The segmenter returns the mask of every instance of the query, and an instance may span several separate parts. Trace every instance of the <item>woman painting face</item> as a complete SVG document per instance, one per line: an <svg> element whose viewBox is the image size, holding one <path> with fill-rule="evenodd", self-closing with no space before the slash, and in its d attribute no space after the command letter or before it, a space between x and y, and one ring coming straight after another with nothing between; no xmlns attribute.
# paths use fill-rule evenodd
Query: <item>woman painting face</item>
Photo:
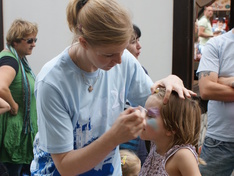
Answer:
<svg viewBox="0 0 234 176"><path fill-rule="evenodd" d="M88 47L87 52L87 57L94 67L102 69L107 71L111 69L113 67L118 64L121 64L121 57L123 53L124 50L128 44L128 42L125 43L121 45L113 45L105 47L103 46L97 47L91 48L93 47Z"/></svg>

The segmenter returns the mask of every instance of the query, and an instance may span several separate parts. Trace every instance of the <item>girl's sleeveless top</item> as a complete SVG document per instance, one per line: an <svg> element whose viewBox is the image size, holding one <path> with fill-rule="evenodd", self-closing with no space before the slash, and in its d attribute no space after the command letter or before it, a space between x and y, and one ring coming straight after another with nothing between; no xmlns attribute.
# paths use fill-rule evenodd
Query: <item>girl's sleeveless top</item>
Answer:
<svg viewBox="0 0 234 176"><path fill-rule="evenodd" d="M194 155L197 161L198 161L198 155L197 155L195 147L191 145L176 145L171 148L164 156L161 155L156 152L156 146L152 141L151 143L151 147L150 152L143 165L140 172L139 176L168 176L168 174L166 171L165 166L168 159L172 156L179 150L183 148L186 148L190 150Z"/></svg>

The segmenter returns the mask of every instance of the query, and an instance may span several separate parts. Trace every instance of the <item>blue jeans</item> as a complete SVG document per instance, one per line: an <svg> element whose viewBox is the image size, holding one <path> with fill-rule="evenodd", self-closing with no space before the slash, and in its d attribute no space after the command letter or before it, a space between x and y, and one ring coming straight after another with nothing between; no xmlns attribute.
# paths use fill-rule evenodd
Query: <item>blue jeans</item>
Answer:
<svg viewBox="0 0 234 176"><path fill-rule="evenodd" d="M207 165L199 165L199 168L202 176L230 176L234 168L234 142L224 142L213 139L209 137L205 137L204 143L203 144L201 153L200 158L201 158L205 161Z"/></svg>

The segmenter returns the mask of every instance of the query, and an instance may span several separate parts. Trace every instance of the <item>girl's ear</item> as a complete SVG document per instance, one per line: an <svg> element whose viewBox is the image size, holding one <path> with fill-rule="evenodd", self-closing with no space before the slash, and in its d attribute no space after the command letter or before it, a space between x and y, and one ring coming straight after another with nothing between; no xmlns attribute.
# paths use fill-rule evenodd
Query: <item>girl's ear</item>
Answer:
<svg viewBox="0 0 234 176"><path fill-rule="evenodd" d="M166 132L166 136L168 136L169 137L174 135L175 133L175 131L171 131L167 130Z"/></svg>
<svg viewBox="0 0 234 176"><path fill-rule="evenodd" d="M81 46L85 49L89 48L88 47L88 44L86 40L82 37L79 37L79 42Z"/></svg>

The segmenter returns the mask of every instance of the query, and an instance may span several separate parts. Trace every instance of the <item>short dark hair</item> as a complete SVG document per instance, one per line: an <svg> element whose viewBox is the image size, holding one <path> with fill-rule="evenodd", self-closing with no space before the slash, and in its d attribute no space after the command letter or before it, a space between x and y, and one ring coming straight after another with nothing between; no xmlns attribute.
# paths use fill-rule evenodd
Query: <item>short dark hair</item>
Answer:
<svg viewBox="0 0 234 176"><path fill-rule="evenodd" d="M133 23L133 28L136 35L136 38L140 38L141 36L141 31L138 26L137 26L134 24Z"/></svg>
<svg viewBox="0 0 234 176"><path fill-rule="evenodd" d="M225 19L223 17L219 17L218 21L221 22L225 23Z"/></svg>

